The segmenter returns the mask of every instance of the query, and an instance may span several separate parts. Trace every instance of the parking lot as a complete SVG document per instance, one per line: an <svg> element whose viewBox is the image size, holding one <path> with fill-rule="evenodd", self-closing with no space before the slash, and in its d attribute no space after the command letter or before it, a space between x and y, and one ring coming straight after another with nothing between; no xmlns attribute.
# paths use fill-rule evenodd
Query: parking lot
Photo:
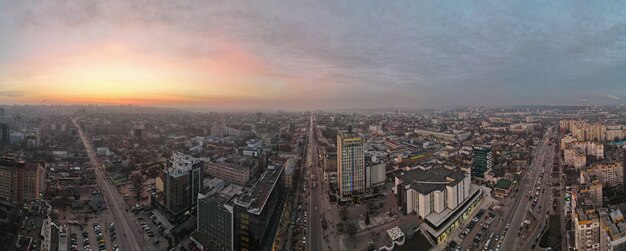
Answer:
<svg viewBox="0 0 626 251"><path fill-rule="evenodd" d="M115 251L117 247L116 243L117 239L117 234L110 222L105 216L100 218L93 219L87 224L78 225L74 224L69 226L69 230L68 241L70 245L70 250L75 251L84 250L82 251L107 250Z"/></svg>
<svg viewBox="0 0 626 251"><path fill-rule="evenodd" d="M154 213L150 210L144 210L140 210L136 213L137 217L136 216L137 224L141 225L142 236L142 240L144 245L152 245L154 248L159 250L167 248L168 243L165 237L171 229L171 225L161 216Z"/></svg>

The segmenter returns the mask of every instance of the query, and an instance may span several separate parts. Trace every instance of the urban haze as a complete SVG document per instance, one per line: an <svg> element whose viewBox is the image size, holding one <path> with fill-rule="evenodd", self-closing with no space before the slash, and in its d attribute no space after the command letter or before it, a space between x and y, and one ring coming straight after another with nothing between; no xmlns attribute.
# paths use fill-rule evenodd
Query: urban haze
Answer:
<svg viewBox="0 0 626 251"><path fill-rule="evenodd" d="M0 0L0 250L43 251L292 251L410 250L457 251L626 251L626 122L626 2L556 1L202 1L198 0L22 1Z"/></svg>

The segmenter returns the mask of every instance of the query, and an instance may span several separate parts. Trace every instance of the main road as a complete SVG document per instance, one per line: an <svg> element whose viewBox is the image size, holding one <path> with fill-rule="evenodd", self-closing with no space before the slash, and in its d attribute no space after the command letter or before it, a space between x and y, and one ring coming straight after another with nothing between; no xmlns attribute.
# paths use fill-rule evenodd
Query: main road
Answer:
<svg viewBox="0 0 626 251"><path fill-rule="evenodd" d="M306 165L308 165L308 184L306 185L310 191L308 212L308 227L307 236L308 234L307 242L308 250L313 251L318 251L322 250L322 245L321 220L319 207L320 207L321 192L323 187L320 183L320 175L318 163L318 150L317 143L315 119L312 112L310 120L310 125L308 145L307 150L308 152ZM315 182L316 186L312 186Z"/></svg>
<svg viewBox="0 0 626 251"><path fill-rule="evenodd" d="M517 240L520 234L521 227L529 208L530 200L524 195L527 195L529 191L533 192L540 173L543 173L546 169L546 165L544 164L553 158L554 150L549 144L549 139L553 134L553 127L550 127L546 132L543 138L540 146L535 153L535 157L530 167L527 171L528 172L521 180L519 186L519 191L511 209L505 220L510 226L507 232L501 248L501 250L519 250L525 248L517 246ZM550 172L548 170L547 175L544 175L545 180L549 179ZM534 242L534 239L530 239L526 242ZM552 192L547 189L546 193Z"/></svg>
<svg viewBox="0 0 626 251"><path fill-rule="evenodd" d="M136 251L152 249L152 247L145 245L140 245L140 240L143 244L144 239L143 232L138 226L140 224L131 224L134 220L133 215L126 210L125 204L123 199L118 193L116 188L111 183L107 182L104 165L99 160L94 150L81 127L78 123L78 118L74 118L73 122L79 134L79 136L87 152L96 177L97 182L103 194L106 203L108 207L108 211L113 217L119 240L122 240L121 244L122 250L131 250Z"/></svg>

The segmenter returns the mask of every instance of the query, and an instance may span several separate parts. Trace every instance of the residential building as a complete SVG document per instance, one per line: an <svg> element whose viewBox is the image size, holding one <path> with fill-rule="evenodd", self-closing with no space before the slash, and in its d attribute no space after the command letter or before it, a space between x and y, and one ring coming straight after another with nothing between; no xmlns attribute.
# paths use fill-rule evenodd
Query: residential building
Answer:
<svg viewBox="0 0 626 251"><path fill-rule="evenodd" d="M567 166L572 166L578 169L585 167L587 162L586 154L584 149L576 148L566 148L564 151L564 164Z"/></svg>
<svg viewBox="0 0 626 251"><path fill-rule="evenodd" d="M591 166L588 170L589 174L596 177L601 180L605 187L617 187L621 188L624 184L624 167L622 162L606 162L596 163Z"/></svg>
<svg viewBox="0 0 626 251"><path fill-rule="evenodd" d="M0 158L0 199L19 204L30 202L39 198L41 193L43 193L45 189L45 170L42 164L37 162L27 162L11 155L6 155Z"/></svg>
<svg viewBox="0 0 626 251"><path fill-rule="evenodd" d="M607 250L607 239L603 231L599 213L597 209L602 207L596 207L595 199L589 198L589 193L583 189L579 191L575 191L572 195L572 220L574 224L575 246L576 250L587 251Z"/></svg>
<svg viewBox="0 0 626 251"><path fill-rule="evenodd" d="M366 177L364 153L364 141L362 137L355 133L342 131L337 134L337 157L338 161L337 170L338 178L339 194L342 198L357 193L364 193L366 190Z"/></svg>
<svg viewBox="0 0 626 251"><path fill-rule="evenodd" d="M606 237L608 246L606 250L615 251L626 251L626 223L623 215L619 209L600 209L600 215L602 227L606 232L605 239Z"/></svg>

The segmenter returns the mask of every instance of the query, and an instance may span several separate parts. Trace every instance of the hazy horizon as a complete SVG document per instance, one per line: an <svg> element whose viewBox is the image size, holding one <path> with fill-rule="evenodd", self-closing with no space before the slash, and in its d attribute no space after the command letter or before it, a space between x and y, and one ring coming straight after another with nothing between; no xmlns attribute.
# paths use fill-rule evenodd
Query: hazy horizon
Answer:
<svg viewBox="0 0 626 251"><path fill-rule="evenodd" d="M626 3L605 3L601 5L583 1L531 2L496 1L473 3L462 2L454 3L402 1L394 2L358 1L359 3L330 1L315 2L267 1L260 2L142 1L73 2L69 1L0 1L0 104L69 104L134 105L202 110L279 110L406 108L411 109L446 107L532 105L621 105L626 94Z"/></svg>

